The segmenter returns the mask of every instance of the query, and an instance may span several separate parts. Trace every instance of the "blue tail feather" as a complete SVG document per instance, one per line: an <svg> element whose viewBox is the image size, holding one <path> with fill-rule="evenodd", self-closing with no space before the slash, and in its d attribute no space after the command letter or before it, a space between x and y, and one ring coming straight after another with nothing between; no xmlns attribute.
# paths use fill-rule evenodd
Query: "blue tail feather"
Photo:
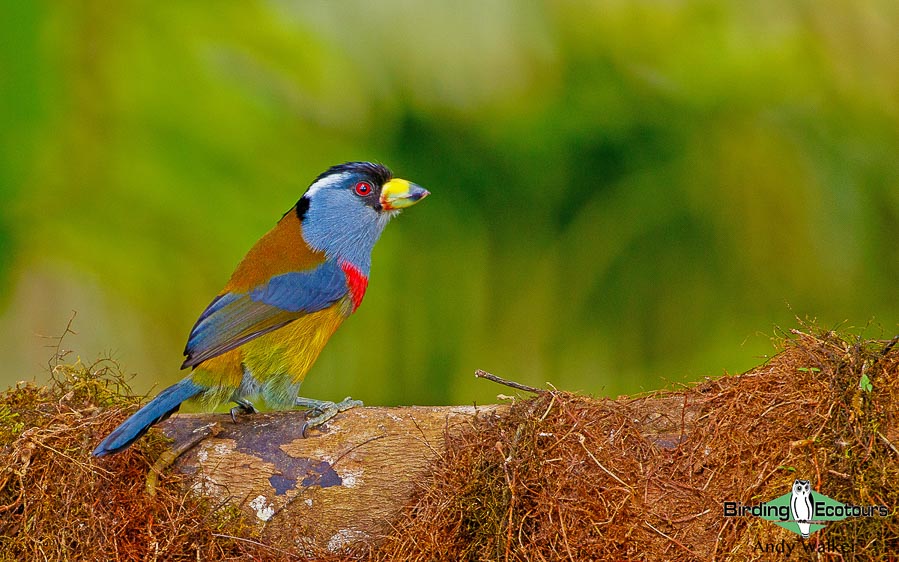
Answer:
<svg viewBox="0 0 899 562"><path fill-rule="evenodd" d="M126 420L119 426L96 447L92 453L96 457L117 453L125 449L144 434L151 426L165 419L178 410L182 402L197 395L203 390L188 377L162 391L151 401Z"/></svg>

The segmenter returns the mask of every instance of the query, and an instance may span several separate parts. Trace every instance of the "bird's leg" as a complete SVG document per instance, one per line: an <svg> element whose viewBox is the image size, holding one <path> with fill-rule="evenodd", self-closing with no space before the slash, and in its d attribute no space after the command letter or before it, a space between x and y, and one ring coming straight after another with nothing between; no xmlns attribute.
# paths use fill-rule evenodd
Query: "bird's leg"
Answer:
<svg viewBox="0 0 899 562"><path fill-rule="evenodd" d="M245 414L255 414L257 412L252 403L245 399L237 397L231 398L237 405L231 408L230 413L233 422L237 423L236 413Z"/></svg>
<svg viewBox="0 0 899 562"><path fill-rule="evenodd" d="M295 406L308 409L307 418L303 426L302 433L305 438L307 429L317 427L329 420L339 413L358 406L363 406L363 402L359 400L354 400L347 396L343 401L337 403L329 401L324 401L300 397L296 397L295 402ZM311 413L312 417L308 417Z"/></svg>

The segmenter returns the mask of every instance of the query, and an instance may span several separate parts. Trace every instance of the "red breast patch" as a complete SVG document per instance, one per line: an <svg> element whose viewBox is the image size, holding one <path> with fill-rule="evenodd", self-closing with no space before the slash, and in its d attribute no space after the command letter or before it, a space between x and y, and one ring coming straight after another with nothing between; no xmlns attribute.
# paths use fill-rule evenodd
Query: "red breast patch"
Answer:
<svg viewBox="0 0 899 562"><path fill-rule="evenodd" d="M367 288L368 278L362 272L349 262L341 262L340 265L345 274L348 286L353 303L353 312L360 306Z"/></svg>

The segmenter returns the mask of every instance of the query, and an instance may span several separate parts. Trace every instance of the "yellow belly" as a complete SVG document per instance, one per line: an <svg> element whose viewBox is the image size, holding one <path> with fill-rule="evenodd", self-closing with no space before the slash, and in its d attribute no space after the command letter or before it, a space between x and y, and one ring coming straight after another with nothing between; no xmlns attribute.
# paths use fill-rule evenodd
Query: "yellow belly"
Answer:
<svg viewBox="0 0 899 562"><path fill-rule="evenodd" d="M346 298L337 303L329 308L306 315L281 328L253 339L239 347L201 363L192 374L193 381L206 389L197 399L208 407L213 407L238 397L261 395L269 405L276 407L289 407L298 394L300 385L329 339L353 309Z"/></svg>
<svg viewBox="0 0 899 562"><path fill-rule="evenodd" d="M294 383L301 383L327 342L346 317L339 304L302 317L281 328L250 341L242 346L244 365L257 381L263 384L272 377L287 377Z"/></svg>

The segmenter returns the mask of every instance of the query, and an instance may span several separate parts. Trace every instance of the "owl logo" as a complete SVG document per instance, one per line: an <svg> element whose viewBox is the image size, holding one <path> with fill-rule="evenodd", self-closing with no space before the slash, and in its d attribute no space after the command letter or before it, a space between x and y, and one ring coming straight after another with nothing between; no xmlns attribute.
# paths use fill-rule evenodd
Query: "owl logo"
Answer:
<svg viewBox="0 0 899 562"><path fill-rule="evenodd" d="M808 522L813 519L812 497L809 480L796 479L793 484L790 502L790 509L793 520L797 523L803 539L809 538L810 523Z"/></svg>

